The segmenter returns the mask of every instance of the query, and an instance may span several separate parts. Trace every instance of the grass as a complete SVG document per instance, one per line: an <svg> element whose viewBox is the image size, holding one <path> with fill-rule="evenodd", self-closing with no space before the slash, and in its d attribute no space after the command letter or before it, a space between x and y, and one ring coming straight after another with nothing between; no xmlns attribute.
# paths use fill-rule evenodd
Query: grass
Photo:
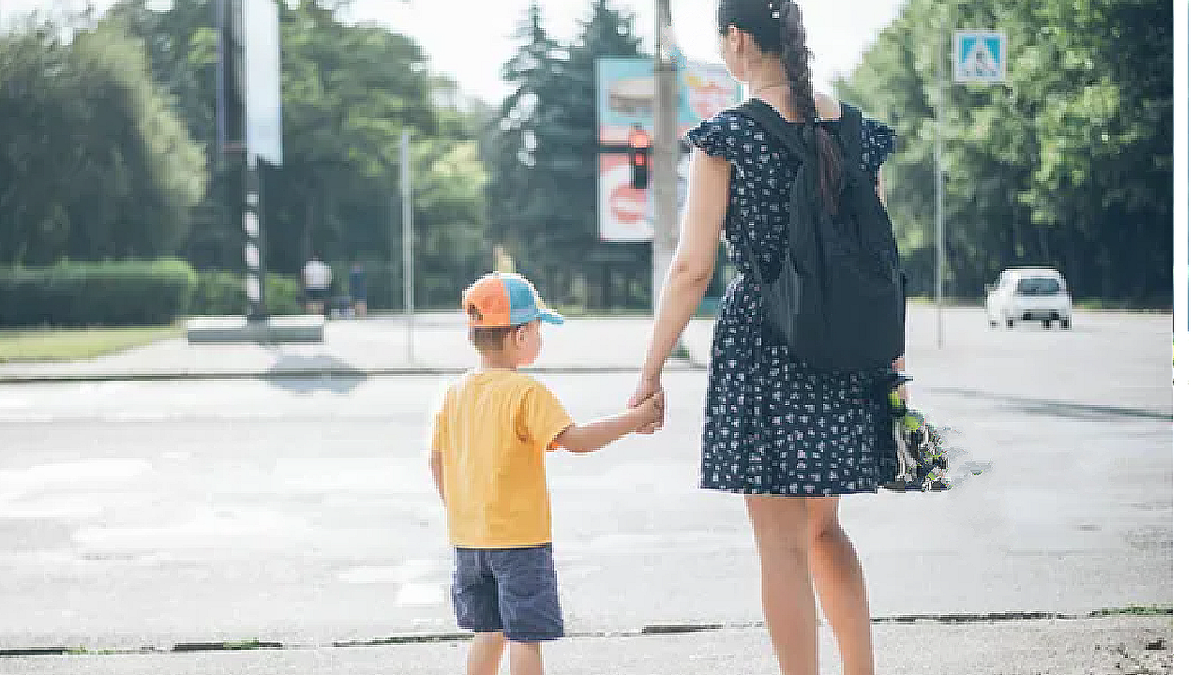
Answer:
<svg viewBox="0 0 1200 675"><path fill-rule="evenodd" d="M0 362L24 362L57 361L87 359L147 344L166 338L176 337L183 334L182 324L162 326L132 327L55 328L0 330Z"/></svg>

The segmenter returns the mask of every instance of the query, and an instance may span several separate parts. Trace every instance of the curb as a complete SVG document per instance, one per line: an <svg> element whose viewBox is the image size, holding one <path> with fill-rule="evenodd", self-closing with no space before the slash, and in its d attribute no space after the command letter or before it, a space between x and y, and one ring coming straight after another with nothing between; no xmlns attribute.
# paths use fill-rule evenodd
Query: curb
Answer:
<svg viewBox="0 0 1200 675"><path fill-rule="evenodd" d="M27 647L0 649L0 659L9 658L51 656L91 656L212 652L306 649L317 647L373 647L468 641L474 636L468 632L432 632L410 634L363 640L347 640L318 645L254 640L219 642L181 642L165 647L145 646L138 648L111 650L93 650L65 647ZM1135 611L1116 609L1095 610L1084 614L1069 614L1049 612L1004 612L973 614L922 614L873 617L871 624L932 624L955 625L1054 620L1067 621L1083 621L1119 618L1173 618L1173 607L1150 607ZM602 632L568 632L563 638L613 638L658 637L727 630L765 629L765 622L757 621L695 624L648 624L637 630ZM1151 650L1163 649L1163 643L1159 640L1146 646Z"/></svg>
<svg viewBox="0 0 1200 675"><path fill-rule="evenodd" d="M250 371L199 371L72 373L28 374L0 374L0 384L73 383L116 381L229 380L263 379L336 378L356 378L410 376L445 376L461 374L471 367L408 366L376 368L308 368ZM553 366L523 368L522 372L541 375L560 374L582 374L641 373L641 368L630 366ZM687 361L667 365L663 372L698 372L707 370L703 364Z"/></svg>

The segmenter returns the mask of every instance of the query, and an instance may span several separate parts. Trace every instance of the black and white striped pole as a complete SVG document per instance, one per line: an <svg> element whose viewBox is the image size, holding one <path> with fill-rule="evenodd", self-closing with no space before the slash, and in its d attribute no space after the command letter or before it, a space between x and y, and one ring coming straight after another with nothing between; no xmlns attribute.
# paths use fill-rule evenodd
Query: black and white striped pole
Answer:
<svg viewBox="0 0 1200 675"><path fill-rule="evenodd" d="M259 192L257 182L257 156L249 160L246 169L246 190L245 209L243 213L243 227L246 238L245 251L245 260L247 272L246 283L246 294L249 305L248 319L253 322L267 319L264 300L262 257L262 238L259 214Z"/></svg>

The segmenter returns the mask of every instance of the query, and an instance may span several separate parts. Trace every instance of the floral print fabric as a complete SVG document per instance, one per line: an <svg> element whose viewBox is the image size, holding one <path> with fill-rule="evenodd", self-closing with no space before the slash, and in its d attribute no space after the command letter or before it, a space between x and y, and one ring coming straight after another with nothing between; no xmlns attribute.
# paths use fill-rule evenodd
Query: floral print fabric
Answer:
<svg viewBox="0 0 1200 675"><path fill-rule="evenodd" d="M895 457L887 457L877 438L892 427L878 390L879 372L817 373L794 361L782 341L762 328L760 292L747 261L754 254L768 279L777 271L786 239L788 194L796 174L796 161L784 147L752 119L729 109L689 130L688 139L697 150L728 160L733 167L723 237L729 257L739 272L726 289L716 322L707 387L701 461L701 487L738 493L822 496L873 491L895 476ZM879 121L863 117L861 167L874 176L894 145L894 132ZM837 133L837 120L821 121L831 133Z"/></svg>

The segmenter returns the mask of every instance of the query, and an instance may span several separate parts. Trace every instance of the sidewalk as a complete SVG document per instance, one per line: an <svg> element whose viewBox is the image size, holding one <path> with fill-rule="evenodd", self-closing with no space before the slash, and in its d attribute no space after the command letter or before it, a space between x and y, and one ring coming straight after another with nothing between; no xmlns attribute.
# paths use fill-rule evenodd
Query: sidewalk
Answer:
<svg viewBox="0 0 1200 675"><path fill-rule="evenodd" d="M878 673L890 675L1090 675L1125 674L1164 675L1174 670L1173 618L1168 616L998 621L968 623L930 621L877 623L873 629ZM93 675L207 675L221 673L256 675L442 675L464 671L468 643L460 639L417 639L410 642L372 645L300 645L269 649L0 657L0 674L51 675L86 673ZM755 675L778 672L766 630L757 626L722 628L679 633L572 636L543 647L547 673L559 675ZM819 633L822 674L840 673L832 632L824 625Z"/></svg>
<svg viewBox="0 0 1200 675"><path fill-rule="evenodd" d="M420 314L415 317L410 357L408 321L402 316L384 316L358 320L332 320L326 323L323 344L190 344L183 338L174 338L124 352L84 361L41 363L0 363L0 382L75 381L114 379L230 378L239 377L411 374L439 374L458 371L474 366L478 358L465 338L465 329L458 314ZM652 321L647 318L571 318L562 326L546 326L544 352L531 371L625 371L636 372L640 368ZM682 340L692 358L672 360L670 368L703 368L707 361L713 321L697 319L688 328Z"/></svg>

